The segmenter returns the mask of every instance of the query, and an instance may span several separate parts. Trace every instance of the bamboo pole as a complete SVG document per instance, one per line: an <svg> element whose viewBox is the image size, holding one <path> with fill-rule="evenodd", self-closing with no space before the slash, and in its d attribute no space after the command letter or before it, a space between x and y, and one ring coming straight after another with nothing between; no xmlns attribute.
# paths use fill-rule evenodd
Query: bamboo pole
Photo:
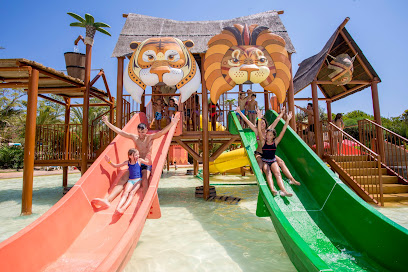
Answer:
<svg viewBox="0 0 408 272"><path fill-rule="evenodd" d="M205 82L204 73L204 64L205 54L201 53L201 68L202 74L201 72L202 79L201 77L202 91L202 108L203 106L202 115L202 124L203 128L202 132L203 146L203 153L202 157L203 161L203 197L206 201L209 197L209 143L208 120L208 101L207 90Z"/></svg>
<svg viewBox="0 0 408 272"><path fill-rule="evenodd" d="M117 97L116 106L116 125L118 128L122 128L122 114L123 100L122 102L123 96L123 83L124 63L124 57L118 57L117 78L117 94L116 99Z"/></svg>
<svg viewBox="0 0 408 272"><path fill-rule="evenodd" d="M37 69L32 69L29 79L29 90L27 93L27 112L25 132L24 157L23 183L22 198L22 204L21 215L30 215L32 212L32 203L33 181L34 162L35 142L36 122L37 106L38 88L39 72Z"/></svg>
<svg viewBox="0 0 408 272"><path fill-rule="evenodd" d="M83 104L83 109L82 132L82 147L81 168L81 172L82 176L86 171L87 169L88 157L88 144L89 140L88 133L88 123L89 109L90 87L90 82L91 62L92 46L88 44L86 46L86 52L85 75L85 79L84 81L86 89L84 93Z"/></svg>

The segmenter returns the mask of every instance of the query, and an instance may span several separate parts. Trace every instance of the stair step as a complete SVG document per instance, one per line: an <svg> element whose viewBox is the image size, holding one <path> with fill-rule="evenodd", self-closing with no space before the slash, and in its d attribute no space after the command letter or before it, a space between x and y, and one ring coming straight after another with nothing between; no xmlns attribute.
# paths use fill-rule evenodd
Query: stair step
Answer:
<svg viewBox="0 0 408 272"><path fill-rule="evenodd" d="M378 168L349 168L348 170L347 168L347 173L351 175L351 176L355 176L357 175L361 176L368 175L378 174ZM381 168L381 171L382 175L386 175L387 173L387 169L385 168Z"/></svg>
<svg viewBox="0 0 408 272"><path fill-rule="evenodd" d="M331 158L338 162L356 161L367 161L368 159L368 155L338 155L334 156L331 156Z"/></svg>
<svg viewBox="0 0 408 272"><path fill-rule="evenodd" d="M338 162L338 163L343 169L356 168L373 168L377 166L379 164L375 161L349 161L347 162Z"/></svg>
<svg viewBox="0 0 408 272"><path fill-rule="evenodd" d="M408 193L401 193L397 194L384 194L383 196L384 202L404 201L407 201L408 199Z"/></svg>
<svg viewBox="0 0 408 272"><path fill-rule="evenodd" d="M408 193L408 185L398 184L383 184L383 194L393 194ZM372 186L373 187L364 188L370 193L377 193L379 192L379 188Z"/></svg>
<svg viewBox="0 0 408 272"><path fill-rule="evenodd" d="M372 183L375 181L373 180L378 180L378 176L354 176L353 179L357 182L363 184ZM398 184L398 178L395 176L391 176L386 175L382 176L382 183L385 184Z"/></svg>

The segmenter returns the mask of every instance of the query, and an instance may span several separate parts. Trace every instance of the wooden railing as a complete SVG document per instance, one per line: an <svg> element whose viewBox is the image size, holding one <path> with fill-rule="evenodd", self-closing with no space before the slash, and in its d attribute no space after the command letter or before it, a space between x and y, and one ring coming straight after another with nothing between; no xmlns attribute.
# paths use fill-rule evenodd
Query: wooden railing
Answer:
<svg viewBox="0 0 408 272"><path fill-rule="evenodd" d="M67 125L63 124L51 124L47 125L37 125L36 132L35 160L76 160L80 159L81 155L82 131L82 124L71 124Z"/></svg>
<svg viewBox="0 0 408 272"><path fill-rule="evenodd" d="M178 105L178 111L180 111L183 119L183 131L197 131L201 130L202 102L202 93L196 92L186 101L183 103ZM211 119L211 108L208 109L209 114L208 121L210 122L209 126L209 130L212 130L212 121L216 122L215 125L220 129L226 129L228 126L228 114L230 110L235 110L237 104L238 92L227 92L221 95L215 113L215 118ZM170 97L179 98L179 93L174 94L144 94L141 100L145 102L145 108L141 109L140 105L134 102L130 95L124 95L123 98L129 104L129 112L137 112L144 111L150 125L154 118L152 100L154 101L158 98L168 99ZM264 92L256 92L258 101L264 100ZM264 113L264 110L260 111Z"/></svg>
<svg viewBox="0 0 408 272"><path fill-rule="evenodd" d="M340 170L344 171L343 174L339 173L354 190L361 196L361 192L365 194L376 203L383 205L383 187L382 180L381 157L380 155L374 152L362 143L358 141L348 134L332 123L328 123L329 146L325 150L325 155L335 161ZM350 177L352 181L346 180Z"/></svg>
<svg viewBox="0 0 408 272"><path fill-rule="evenodd" d="M363 144L369 147L375 152L384 154L383 162L386 168L408 184L407 170L408 168L408 139L407 139L372 121L367 119L358 121L360 140ZM379 141L377 135L381 135ZM382 141L382 146L380 143Z"/></svg>

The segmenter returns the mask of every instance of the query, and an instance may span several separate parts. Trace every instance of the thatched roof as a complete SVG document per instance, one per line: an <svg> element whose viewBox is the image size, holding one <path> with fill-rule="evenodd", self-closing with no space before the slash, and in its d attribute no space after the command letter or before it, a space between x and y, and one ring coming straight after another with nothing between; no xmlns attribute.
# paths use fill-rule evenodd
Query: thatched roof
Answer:
<svg viewBox="0 0 408 272"><path fill-rule="evenodd" d="M289 53L294 53L295 50L287 32L279 16L277 11L269 11L228 20L208 21L179 21L129 13L112 55L112 57L121 57L129 55L133 52L129 46L132 41L141 41L153 37L176 37L182 40L190 39L196 44L191 50L192 53L204 53L207 49L207 43L211 37L220 33L223 28L235 24L256 24L268 27L274 33L285 39L286 43L286 48Z"/></svg>
<svg viewBox="0 0 408 272"><path fill-rule="evenodd" d="M330 81L329 74L333 72L332 68L328 70L326 61L328 54L335 56L345 53L352 57L355 56L354 51L358 53L357 57L354 62L353 81L371 81L375 78L379 78L377 74L345 27L343 27L347 20L333 34L319 53L302 61L294 77L294 88L295 94L307 87L316 78L318 82L326 81ZM325 97L331 99L334 101L340 99L369 87L369 84L348 84L341 86L326 84L318 84Z"/></svg>

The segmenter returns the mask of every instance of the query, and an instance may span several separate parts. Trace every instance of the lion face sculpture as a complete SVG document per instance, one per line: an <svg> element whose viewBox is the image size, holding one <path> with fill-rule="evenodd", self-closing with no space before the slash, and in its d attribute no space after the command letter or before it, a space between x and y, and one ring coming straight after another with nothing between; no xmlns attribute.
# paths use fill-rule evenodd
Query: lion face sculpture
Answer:
<svg viewBox="0 0 408 272"><path fill-rule="evenodd" d="M242 84L246 82L253 83L258 83L266 90L275 93L279 102L282 103L286 96L286 91L289 87L291 79L291 66L285 46L285 42L283 38L270 32L267 27L260 27L256 25L247 26L237 25L233 27L227 27L219 34L210 39L204 63L206 86L210 91L212 103L216 103L222 93L232 89L237 84Z"/></svg>
<svg viewBox="0 0 408 272"><path fill-rule="evenodd" d="M146 86L154 86L158 84L163 84L169 86L176 86L180 92L180 101L183 102L187 100L191 94L197 90L201 81L201 74L196 62L189 49L194 46L193 42L189 40L183 42L176 38L168 37L162 38L150 38L140 43L134 41L129 45L134 52L130 59L127 71L124 74L124 87L131 95L136 102L141 103L141 97L143 94Z"/></svg>

